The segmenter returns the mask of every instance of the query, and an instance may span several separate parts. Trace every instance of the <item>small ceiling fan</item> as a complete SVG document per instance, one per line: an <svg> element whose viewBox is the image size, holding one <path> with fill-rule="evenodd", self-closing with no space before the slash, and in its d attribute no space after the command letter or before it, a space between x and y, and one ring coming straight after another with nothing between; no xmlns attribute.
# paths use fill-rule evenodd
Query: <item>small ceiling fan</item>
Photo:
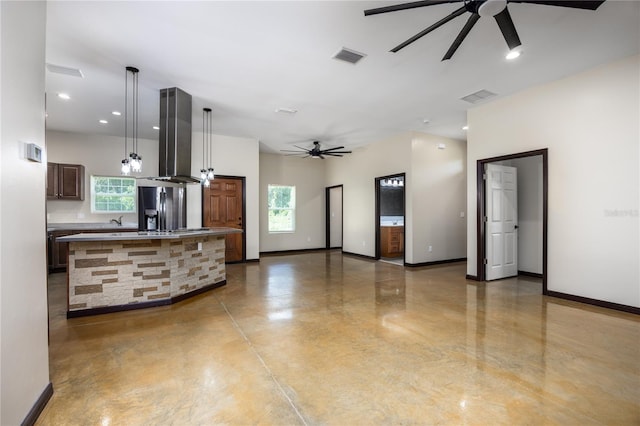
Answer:
<svg viewBox="0 0 640 426"><path fill-rule="evenodd" d="M390 50L395 53L429 33L466 12L472 13L471 15L443 58L442 61L450 59L474 26L481 17L494 17L510 50L520 46L521 42L507 7L507 3L525 3L591 10L595 10L606 0L424 0L365 10L364 15L366 16L428 6L450 3L463 2L463 6L456 10L437 22Z"/></svg>
<svg viewBox="0 0 640 426"><path fill-rule="evenodd" d="M353 151L342 151L346 147L342 146L325 149L320 149L320 141L313 141L313 148L305 148L295 145L294 146L299 150L283 150L281 151L290 153L284 155L295 155L302 156L302 158L307 158L307 157L324 159L326 155L327 156L342 157L342 154L349 154Z"/></svg>

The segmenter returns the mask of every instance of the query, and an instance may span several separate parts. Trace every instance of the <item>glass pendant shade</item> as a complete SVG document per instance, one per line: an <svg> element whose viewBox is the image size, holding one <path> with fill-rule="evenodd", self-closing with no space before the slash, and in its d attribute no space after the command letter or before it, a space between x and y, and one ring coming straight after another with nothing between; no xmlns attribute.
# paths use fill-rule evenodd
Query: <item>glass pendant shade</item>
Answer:
<svg viewBox="0 0 640 426"><path fill-rule="evenodd" d="M131 153L130 155L130 159L131 171L135 173L140 173L142 170L142 157L141 157L135 153Z"/></svg>
<svg viewBox="0 0 640 426"><path fill-rule="evenodd" d="M130 164L128 159L123 159L121 165L121 174L127 176L125 175L129 175L131 170Z"/></svg>

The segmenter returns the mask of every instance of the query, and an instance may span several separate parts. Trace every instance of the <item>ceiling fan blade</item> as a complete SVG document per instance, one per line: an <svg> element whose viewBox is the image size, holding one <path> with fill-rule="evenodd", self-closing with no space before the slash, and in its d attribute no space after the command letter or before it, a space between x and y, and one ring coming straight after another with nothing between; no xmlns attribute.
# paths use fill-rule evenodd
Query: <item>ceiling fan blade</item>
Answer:
<svg viewBox="0 0 640 426"><path fill-rule="evenodd" d="M282 152L300 153L305 153L308 151L306 150L279 150Z"/></svg>
<svg viewBox="0 0 640 426"><path fill-rule="evenodd" d="M389 6L371 9L365 10L363 15L367 16L384 13L398 11L421 7L463 1L461 0L425 0L421 1L418 1Z"/></svg>
<svg viewBox="0 0 640 426"><path fill-rule="evenodd" d="M464 26L443 58L442 61L450 59L467 36L473 27L480 18L480 14L473 13L469 18Z"/></svg>
<svg viewBox="0 0 640 426"><path fill-rule="evenodd" d="M504 37L509 49L513 49L521 45L521 41L520 40L513 22L509 12L507 8L506 8L494 17Z"/></svg>
<svg viewBox="0 0 640 426"><path fill-rule="evenodd" d="M596 10L606 0L508 0L509 3L525 3L547 5L581 9L592 10Z"/></svg>
<svg viewBox="0 0 640 426"><path fill-rule="evenodd" d="M341 149L344 149L344 146L338 146L340 147L329 148L321 151L327 152Z"/></svg>
<svg viewBox="0 0 640 426"><path fill-rule="evenodd" d="M297 146L298 145L294 145L294 147L295 147L306 152L310 151L310 149Z"/></svg>
<svg viewBox="0 0 640 426"><path fill-rule="evenodd" d="M334 151L330 152L321 152L326 155L341 154L349 154L353 152L351 151Z"/></svg>
<svg viewBox="0 0 640 426"><path fill-rule="evenodd" d="M465 5L458 9L439 21L404 42L390 50L395 53L410 44L414 42L425 35L464 13L467 11Z"/></svg>

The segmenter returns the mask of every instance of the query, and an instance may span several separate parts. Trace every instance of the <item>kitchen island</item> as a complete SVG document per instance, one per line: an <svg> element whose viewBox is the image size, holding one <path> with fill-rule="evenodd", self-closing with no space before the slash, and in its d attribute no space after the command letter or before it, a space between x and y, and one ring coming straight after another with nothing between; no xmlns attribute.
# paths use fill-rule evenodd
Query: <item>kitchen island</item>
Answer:
<svg viewBox="0 0 640 426"><path fill-rule="evenodd" d="M232 228L203 228L194 230L135 232L119 232L95 234L78 234L62 237L57 240L69 243L67 282L68 286L67 318L171 304L226 284L225 261L225 234L243 232Z"/></svg>

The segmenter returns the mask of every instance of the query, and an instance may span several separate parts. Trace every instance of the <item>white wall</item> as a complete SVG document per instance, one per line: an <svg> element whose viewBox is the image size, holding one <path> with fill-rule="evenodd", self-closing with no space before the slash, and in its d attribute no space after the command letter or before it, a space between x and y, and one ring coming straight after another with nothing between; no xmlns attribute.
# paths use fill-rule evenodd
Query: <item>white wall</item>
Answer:
<svg viewBox="0 0 640 426"><path fill-rule="evenodd" d="M543 274L542 256L543 246L543 167L542 156L529 157L511 160L512 166L517 167L518 173L518 270L538 274Z"/></svg>
<svg viewBox="0 0 640 426"><path fill-rule="evenodd" d="M634 56L547 84L471 109L468 113L468 159L467 200L468 212L467 241L468 273L476 276L476 182L475 167L476 160L549 147L548 290L631 306L640 307L639 191L640 89L640 56Z"/></svg>
<svg viewBox="0 0 640 426"><path fill-rule="evenodd" d="M246 178L245 196L246 204L245 224L246 228L246 254L247 260L258 259L260 238L259 229L259 142L255 139L226 136L214 134L212 138L212 151L213 165L216 174L242 177ZM188 200L187 215L187 227L202 227L202 188L198 185L187 185L187 196ZM192 136L192 176L199 177L202 166L202 132L194 132Z"/></svg>
<svg viewBox="0 0 640 426"><path fill-rule="evenodd" d="M374 178L401 173L406 173L405 192L405 262L415 264L434 261L464 258L466 254L465 235L466 222L459 214L465 211L466 180L465 142L419 133L405 133L389 139L357 149L350 155L328 163L327 186L344 184L343 193L344 198L343 251L375 257L375 193ZM447 146L443 151L436 148L441 142ZM427 251L430 244L433 252Z"/></svg>
<svg viewBox="0 0 640 426"><path fill-rule="evenodd" d="M410 194L412 215L410 219L412 232L407 237L408 252L413 263L418 263L462 258L466 257L466 219L460 215L466 212L466 142L431 135L415 133L412 140L411 168L412 176L408 194ZM438 149L438 144L444 144L446 149ZM427 250L432 246L432 251Z"/></svg>
<svg viewBox="0 0 640 426"><path fill-rule="evenodd" d="M42 2L0 2L0 40L1 44L0 69L1 128L0 161L1 165L0 186L0 378L0 425L20 425L49 383L47 328L47 286L45 200L46 164L30 162L24 158L26 143L35 143L45 148L44 118L45 68L45 30L46 4Z"/></svg>
<svg viewBox="0 0 640 426"><path fill-rule="evenodd" d="M329 159L321 160L262 153L260 157L260 252L321 248L325 248L325 219L325 163L329 161L336 161L340 159ZM295 233L276 233L270 234L268 230L268 218L267 197L269 184L291 185L296 187L296 202Z"/></svg>
<svg viewBox="0 0 640 426"><path fill-rule="evenodd" d="M373 257L375 253L375 190L374 179L377 177L407 172L405 188L411 184L410 167L411 134L403 134L395 137L354 150L352 154L339 158L325 160L327 168L327 181L325 186L343 185L343 251ZM407 201L405 223L411 215ZM406 235L410 233L410 229L405 229Z"/></svg>
<svg viewBox="0 0 640 426"><path fill-rule="evenodd" d="M48 223L72 223L79 222L83 223L108 222L113 218L118 218L121 214L109 213L91 213L90 179L92 175L113 176L121 176L120 169L121 162L124 157L124 138L104 135L75 133L49 130L46 132L47 142L47 160L56 163L80 164L85 166L85 201L61 200L47 200ZM139 153L143 158L143 170L140 176L158 176L158 140L139 139ZM137 213L123 214L123 221L137 226Z"/></svg>

